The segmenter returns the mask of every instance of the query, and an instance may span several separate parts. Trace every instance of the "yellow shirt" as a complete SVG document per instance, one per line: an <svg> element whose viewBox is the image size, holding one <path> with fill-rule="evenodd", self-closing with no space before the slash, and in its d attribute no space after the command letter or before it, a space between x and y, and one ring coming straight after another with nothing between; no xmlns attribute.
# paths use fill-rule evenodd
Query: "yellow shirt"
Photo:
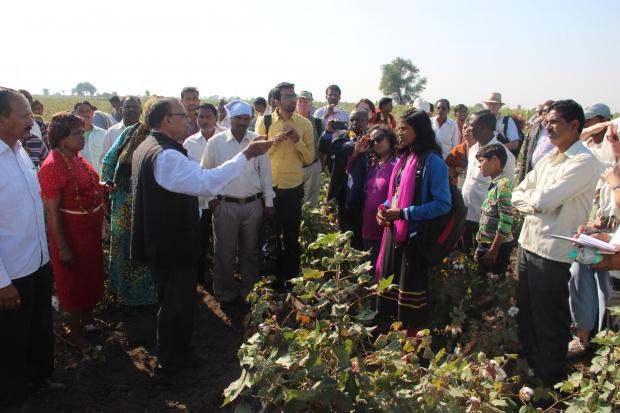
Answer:
<svg viewBox="0 0 620 413"><path fill-rule="evenodd" d="M297 187L303 183L303 169L304 164L311 164L314 159L315 153L313 135L313 127L309 120L294 112L290 120L285 121L281 118L276 110L272 115L272 122L269 129L268 136L268 140L273 140L276 135L288 130L289 126L293 128L300 137L299 142L293 143L290 139L273 146L268 153L271 159L272 175L272 183L274 187L281 189L288 189ZM264 117L260 117L257 122L255 131L260 135L265 135Z"/></svg>

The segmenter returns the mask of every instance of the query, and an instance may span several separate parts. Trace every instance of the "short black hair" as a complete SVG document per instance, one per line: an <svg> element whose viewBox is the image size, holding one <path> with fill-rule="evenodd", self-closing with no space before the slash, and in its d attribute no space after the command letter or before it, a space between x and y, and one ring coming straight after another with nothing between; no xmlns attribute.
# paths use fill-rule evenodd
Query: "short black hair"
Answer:
<svg viewBox="0 0 620 413"><path fill-rule="evenodd" d="M162 98L153 103L146 115L145 120L147 127L152 128L158 128L161 124L165 117L169 114L171 109L171 104L177 99L171 98Z"/></svg>
<svg viewBox="0 0 620 413"><path fill-rule="evenodd" d="M30 92L24 89L19 89L19 91L28 101L30 105L32 104L33 100L33 98Z"/></svg>
<svg viewBox="0 0 620 413"><path fill-rule="evenodd" d="M4 88L0 87L0 116L7 117L11 115L12 111L11 102L10 102L12 98L23 97L23 94L16 90L8 88Z"/></svg>
<svg viewBox="0 0 620 413"><path fill-rule="evenodd" d="M553 103L549 108L549 112L555 110L560 113L560 115L566 122L570 122L574 120L579 120L579 126L578 131L581 135L585 122L585 117L584 112L582 106L573 100L569 99L559 100Z"/></svg>
<svg viewBox="0 0 620 413"><path fill-rule="evenodd" d="M124 97L121 102L125 102L127 100L132 99L137 101L139 106L141 106L142 105L141 100L138 96L132 95L128 95Z"/></svg>
<svg viewBox="0 0 620 413"><path fill-rule="evenodd" d="M121 101L121 100L118 95L113 95L113 96L109 98L109 103L113 103L116 102L120 103Z"/></svg>
<svg viewBox="0 0 620 413"><path fill-rule="evenodd" d="M441 102L445 103L447 107L448 111L450 108L450 103L447 99L443 98L436 100L436 105L437 105Z"/></svg>
<svg viewBox="0 0 620 413"><path fill-rule="evenodd" d="M294 84L287 82L281 82L274 87L273 92L273 97L276 101L281 99L281 90L283 89L294 88L295 86Z"/></svg>
<svg viewBox="0 0 620 413"><path fill-rule="evenodd" d="M491 130L495 131L497 124L497 119L495 115L490 111L485 109L475 112L474 115L476 120L475 121L485 126Z"/></svg>
<svg viewBox="0 0 620 413"><path fill-rule="evenodd" d="M341 90L338 85L332 84L327 87L325 92L326 94L326 96L329 92L329 90L333 90L337 92L340 96L341 94Z"/></svg>
<svg viewBox="0 0 620 413"><path fill-rule="evenodd" d="M378 104L379 108L381 108L386 105L389 104L393 103L393 102L392 98L388 97L384 97L380 99Z"/></svg>
<svg viewBox="0 0 620 413"><path fill-rule="evenodd" d="M183 99L184 95L187 93L198 93L199 95L199 91L196 87L190 86L186 87L184 87L181 92L181 99Z"/></svg>
<svg viewBox="0 0 620 413"><path fill-rule="evenodd" d="M266 107L267 106L267 102L265 98L261 97L259 97L254 100L254 105L262 105Z"/></svg>
<svg viewBox="0 0 620 413"><path fill-rule="evenodd" d="M476 159L480 160L482 158L489 160L493 158L494 156L498 158L500 162L502 169L505 167L507 160L507 154L506 150L503 145L499 144L490 144L483 147L478 151L476 155Z"/></svg>
<svg viewBox="0 0 620 413"><path fill-rule="evenodd" d="M199 105L196 110L198 111L202 109L209 110L217 117L218 115L217 110L214 105L213 105L209 103L204 103L200 105Z"/></svg>
<svg viewBox="0 0 620 413"><path fill-rule="evenodd" d="M468 111L468 107L466 105L462 104L457 104L454 108L454 112L456 113L461 111L463 110Z"/></svg>
<svg viewBox="0 0 620 413"><path fill-rule="evenodd" d="M82 101L80 101L75 104L73 112L77 112L77 108L82 105L88 105L91 109L94 112L96 109L96 107L86 100Z"/></svg>

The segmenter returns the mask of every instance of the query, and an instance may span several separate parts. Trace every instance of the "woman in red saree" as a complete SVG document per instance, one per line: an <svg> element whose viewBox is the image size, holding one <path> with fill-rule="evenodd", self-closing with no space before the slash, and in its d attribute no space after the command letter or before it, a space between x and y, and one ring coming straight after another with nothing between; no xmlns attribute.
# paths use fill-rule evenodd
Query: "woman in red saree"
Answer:
<svg viewBox="0 0 620 413"><path fill-rule="evenodd" d="M66 330L66 338L80 348L88 347L89 342L81 332L92 320L92 311L97 302L102 298L104 290L103 252L101 242L101 229L104 211L103 206L102 188L96 171L78 152L84 148L85 141L83 120L67 111L53 115L48 130L48 138L52 151L43 163L39 172L41 191L47 214L51 256L57 294L61 305L69 314L69 321Z"/></svg>

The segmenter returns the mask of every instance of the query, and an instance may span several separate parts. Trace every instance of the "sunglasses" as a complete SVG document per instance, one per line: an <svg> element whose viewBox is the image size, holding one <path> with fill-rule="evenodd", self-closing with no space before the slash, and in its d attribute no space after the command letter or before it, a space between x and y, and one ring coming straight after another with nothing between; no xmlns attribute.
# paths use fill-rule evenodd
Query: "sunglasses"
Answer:
<svg viewBox="0 0 620 413"><path fill-rule="evenodd" d="M369 144L372 148L375 144L380 144L386 137L385 135L379 135L374 138L369 140Z"/></svg>

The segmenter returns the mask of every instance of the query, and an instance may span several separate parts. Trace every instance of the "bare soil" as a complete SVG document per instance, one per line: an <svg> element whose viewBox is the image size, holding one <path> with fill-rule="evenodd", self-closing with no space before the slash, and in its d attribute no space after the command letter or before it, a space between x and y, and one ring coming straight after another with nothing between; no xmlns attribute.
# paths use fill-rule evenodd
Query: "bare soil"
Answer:
<svg viewBox="0 0 620 413"><path fill-rule="evenodd" d="M236 355L243 338L241 329L233 325L221 310L214 297L199 286L197 292L197 299L193 344L193 353L198 355L196 363L174 376L170 384L165 386L157 384L151 376L156 362L156 306L141 308L119 308L107 300L97 309L96 317L103 322L101 332L92 337L93 346L101 346L99 352L94 348L84 354L71 346L61 337L63 317L59 312L55 315L56 351L56 369L52 381L64 383L67 387L64 391L35 393L17 412L216 412L230 410L221 408L223 390L240 375L239 363Z"/></svg>

